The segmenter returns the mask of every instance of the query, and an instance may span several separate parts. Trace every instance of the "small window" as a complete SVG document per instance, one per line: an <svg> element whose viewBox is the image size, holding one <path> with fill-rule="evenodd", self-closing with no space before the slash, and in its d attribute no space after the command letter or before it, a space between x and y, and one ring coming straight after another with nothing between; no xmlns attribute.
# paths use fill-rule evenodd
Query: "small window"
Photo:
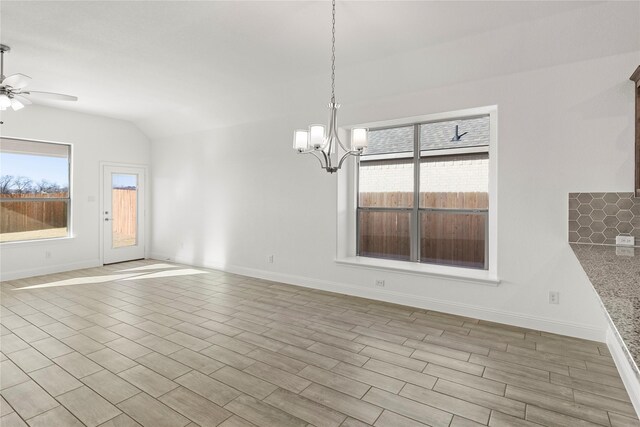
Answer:
<svg viewBox="0 0 640 427"><path fill-rule="evenodd" d="M6 138L0 138L0 242L12 242L65 237L69 236L70 224L70 145L58 144Z"/></svg>
<svg viewBox="0 0 640 427"><path fill-rule="evenodd" d="M370 130L369 146L358 161L357 254L363 256L488 270L489 154L489 115L483 116Z"/></svg>

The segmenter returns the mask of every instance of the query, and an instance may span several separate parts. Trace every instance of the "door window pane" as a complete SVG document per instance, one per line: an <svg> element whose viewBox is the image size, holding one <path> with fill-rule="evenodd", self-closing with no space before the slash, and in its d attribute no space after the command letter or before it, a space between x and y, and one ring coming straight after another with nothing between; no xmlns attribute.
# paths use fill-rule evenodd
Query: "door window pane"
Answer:
<svg viewBox="0 0 640 427"><path fill-rule="evenodd" d="M411 213L400 211L359 211L359 256L377 257L391 259L406 260L410 260L410 221Z"/></svg>
<svg viewBox="0 0 640 427"><path fill-rule="evenodd" d="M137 245L137 216L138 176L135 174L114 174L112 176L112 224L113 248L132 246Z"/></svg>
<svg viewBox="0 0 640 427"><path fill-rule="evenodd" d="M487 217L486 213L456 213L437 211L420 211L420 262L484 269L485 265L486 231Z"/></svg>
<svg viewBox="0 0 640 427"><path fill-rule="evenodd" d="M412 207L414 202L414 167L412 159L395 159L391 160L385 160L361 162L359 170L359 207Z"/></svg>
<svg viewBox="0 0 640 427"><path fill-rule="evenodd" d="M420 167L420 196L419 207L424 208L471 209L488 209L488 201L489 160L488 153L452 156L426 157L421 158Z"/></svg>

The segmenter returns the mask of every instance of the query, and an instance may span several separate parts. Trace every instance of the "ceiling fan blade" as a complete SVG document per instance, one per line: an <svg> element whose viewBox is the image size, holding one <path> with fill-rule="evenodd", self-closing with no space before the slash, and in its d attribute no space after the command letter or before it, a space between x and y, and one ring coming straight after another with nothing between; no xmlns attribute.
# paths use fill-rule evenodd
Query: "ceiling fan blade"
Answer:
<svg viewBox="0 0 640 427"><path fill-rule="evenodd" d="M10 106L11 106L11 99L5 94L0 94L0 110L4 111L5 110Z"/></svg>
<svg viewBox="0 0 640 427"><path fill-rule="evenodd" d="M14 111L17 111L23 108L24 108L24 104L18 100L14 98L12 98L11 101L11 106Z"/></svg>
<svg viewBox="0 0 640 427"><path fill-rule="evenodd" d="M27 76L23 74L18 73L9 76L4 79L1 84L4 86L10 86L15 89L21 89L25 87L30 83L31 77Z"/></svg>
<svg viewBox="0 0 640 427"><path fill-rule="evenodd" d="M31 105L32 103L30 100L25 97L18 95L14 95L14 99L16 99L22 103L22 104L27 105Z"/></svg>
<svg viewBox="0 0 640 427"><path fill-rule="evenodd" d="M31 91L27 92L22 92L22 95L28 95L45 99L65 101L76 101L79 99L75 96L63 94L47 92L39 91Z"/></svg>

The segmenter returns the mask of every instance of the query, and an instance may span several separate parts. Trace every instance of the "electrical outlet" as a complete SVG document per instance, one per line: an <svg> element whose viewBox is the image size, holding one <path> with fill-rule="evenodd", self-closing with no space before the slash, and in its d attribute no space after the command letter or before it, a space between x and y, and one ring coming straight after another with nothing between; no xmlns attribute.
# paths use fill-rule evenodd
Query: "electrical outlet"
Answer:
<svg viewBox="0 0 640 427"><path fill-rule="evenodd" d="M559 304L559 292L557 291L550 291L549 294L549 304Z"/></svg>
<svg viewBox="0 0 640 427"><path fill-rule="evenodd" d="M385 280L378 280L380 279L376 280L375 285L378 287L385 287Z"/></svg>
<svg viewBox="0 0 640 427"><path fill-rule="evenodd" d="M617 236L616 237L616 245L623 246L634 246L635 242L635 240L634 236L631 236L619 235Z"/></svg>
<svg viewBox="0 0 640 427"><path fill-rule="evenodd" d="M275 263L274 262L274 255L269 255L267 258L267 262L271 264Z"/></svg>
<svg viewBox="0 0 640 427"><path fill-rule="evenodd" d="M635 248L633 247L616 247L616 255L619 256L623 256L634 257L635 255Z"/></svg>

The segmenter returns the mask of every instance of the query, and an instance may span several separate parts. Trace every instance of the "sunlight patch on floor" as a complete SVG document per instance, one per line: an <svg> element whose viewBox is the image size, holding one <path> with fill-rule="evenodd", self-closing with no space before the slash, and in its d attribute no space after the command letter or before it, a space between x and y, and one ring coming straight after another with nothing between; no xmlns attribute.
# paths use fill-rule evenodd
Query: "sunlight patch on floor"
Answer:
<svg viewBox="0 0 640 427"><path fill-rule="evenodd" d="M123 270L119 270L118 272L140 271L151 270L167 269L172 268L180 268L180 266L170 264L162 263L157 263L159 264L155 264L138 267L131 268Z"/></svg>
<svg viewBox="0 0 640 427"><path fill-rule="evenodd" d="M206 274L207 271L198 270L194 269L180 269L174 270L164 271L146 274L134 277L126 278L122 280L134 280L154 278L164 278L168 277L189 275L198 274Z"/></svg>
<svg viewBox="0 0 640 427"><path fill-rule="evenodd" d="M135 280L144 279L163 278L177 276L182 276L209 273L206 271L189 268L182 268L169 264L160 263L146 266L122 270L119 272L131 271L131 273L81 277L28 286L13 289L14 291L56 287L94 284L124 280ZM152 270L165 269L165 271L159 271L145 274L144 270Z"/></svg>
<svg viewBox="0 0 640 427"><path fill-rule="evenodd" d="M140 274L130 273L132 274L104 275L106 276L92 276L69 279L24 287L13 289L14 290L23 290L45 288L51 287L70 286L101 283L131 278L133 276L139 276Z"/></svg>

